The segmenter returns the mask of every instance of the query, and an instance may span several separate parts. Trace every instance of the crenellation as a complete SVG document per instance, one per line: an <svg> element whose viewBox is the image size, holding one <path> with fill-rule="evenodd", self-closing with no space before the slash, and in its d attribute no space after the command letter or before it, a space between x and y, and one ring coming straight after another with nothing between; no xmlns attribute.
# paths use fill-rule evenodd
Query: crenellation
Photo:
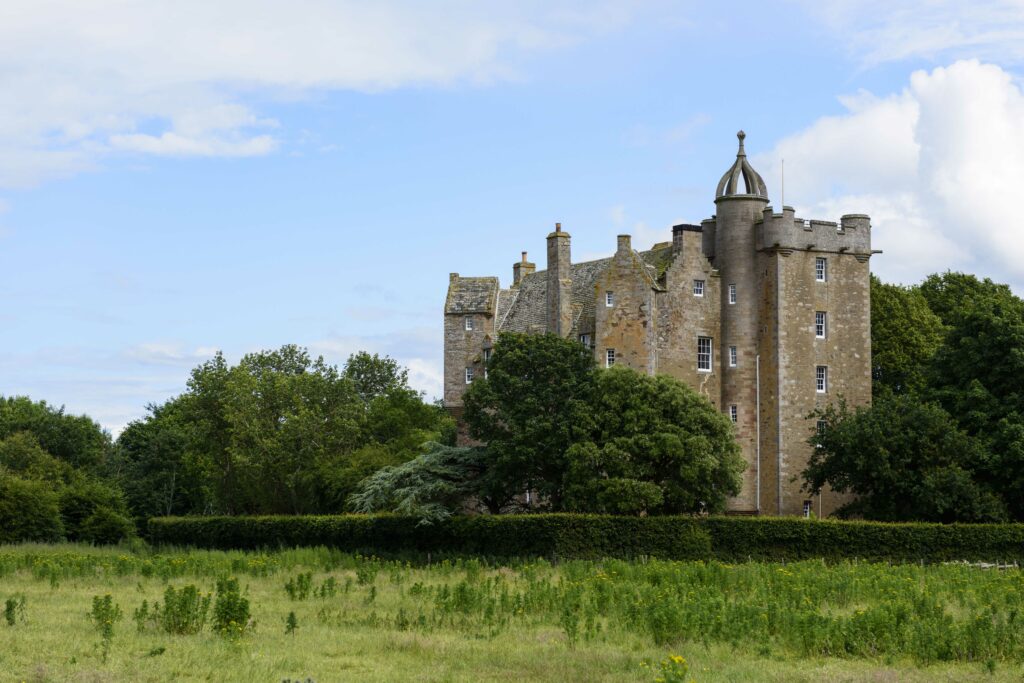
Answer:
<svg viewBox="0 0 1024 683"><path fill-rule="evenodd" d="M847 252L861 254L871 254L870 235L870 218L865 215L846 215L838 222L814 219L806 220L796 217L791 207L784 207L783 213L775 213L770 206L765 208L761 217L756 223L757 241L757 250L780 249L792 249L836 253Z"/></svg>

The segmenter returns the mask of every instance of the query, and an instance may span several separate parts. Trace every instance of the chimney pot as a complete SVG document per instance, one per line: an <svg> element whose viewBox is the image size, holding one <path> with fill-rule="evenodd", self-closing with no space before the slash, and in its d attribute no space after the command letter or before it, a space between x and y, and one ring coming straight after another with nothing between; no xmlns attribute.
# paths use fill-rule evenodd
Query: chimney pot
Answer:
<svg viewBox="0 0 1024 683"><path fill-rule="evenodd" d="M523 251L522 254L522 262L525 263L527 262L527 251Z"/></svg>

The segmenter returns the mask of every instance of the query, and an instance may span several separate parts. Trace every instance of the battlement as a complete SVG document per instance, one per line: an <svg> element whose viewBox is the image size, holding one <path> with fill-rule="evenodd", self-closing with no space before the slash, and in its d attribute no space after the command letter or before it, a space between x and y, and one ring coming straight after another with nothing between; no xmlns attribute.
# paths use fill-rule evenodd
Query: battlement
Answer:
<svg viewBox="0 0 1024 683"><path fill-rule="evenodd" d="M849 214L841 217L840 222L817 220L806 220L796 217L793 207L784 206L782 213L775 213L770 205L764 209L763 216L755 225L758 250L769 249L786 249L857 254L871 254L870 233L871 227L869 216L861 214Z"/></svg>

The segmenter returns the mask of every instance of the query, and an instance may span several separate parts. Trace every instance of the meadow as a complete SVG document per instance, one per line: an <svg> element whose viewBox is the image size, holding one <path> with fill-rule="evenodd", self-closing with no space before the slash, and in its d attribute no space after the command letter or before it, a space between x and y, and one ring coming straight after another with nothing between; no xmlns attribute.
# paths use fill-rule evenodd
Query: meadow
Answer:
<svg viewBox="0 0 1024 683"><path fill-rule="evenodd" d="M956 564L932 565L809 561L790 564L644 561L488 562L478 559L448 559L414 563L363 557L322 548L270 552L154 550L141 545L117 548L58 545L0 546L0 680L5 681L460 681L966 681L1021 680L1024 670L1024 578L1018 569L996 570Z"/></svg>

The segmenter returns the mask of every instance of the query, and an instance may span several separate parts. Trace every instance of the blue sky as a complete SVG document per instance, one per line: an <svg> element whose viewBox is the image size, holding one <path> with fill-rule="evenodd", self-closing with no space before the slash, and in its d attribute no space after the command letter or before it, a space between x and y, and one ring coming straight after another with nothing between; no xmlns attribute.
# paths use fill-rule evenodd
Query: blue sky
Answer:
<svg viewBox="0 0 1024 683"><path fill-rule="evenodd" d="M786 201L805 217L836 220L843 212L873 215L874 271L887 280L909 283L950 267L1009 281L1019 293L1024 279L1024 234L1015 215L1024 177L1024 98L1020 90L1024 16L1022 3L879 3L525 2L521 3L270 1L6 0L0 14L0 395L25 394L92 415L114 433L155 403L181 392L190 369L220 348L233 362L247 352L296 342L338 364L359 348L392 355L410 367L413 384L431 396L440 394L441 310L449 273L500 276L506 283L522 249L543 268L544 237L557 220L572 234L575 260L606 255L623 231L641 248L668 238L671 224L712 215L715 183L734 158L737 129L746 129L748 151L778 206L780 161L786 159Z"/></svg>

